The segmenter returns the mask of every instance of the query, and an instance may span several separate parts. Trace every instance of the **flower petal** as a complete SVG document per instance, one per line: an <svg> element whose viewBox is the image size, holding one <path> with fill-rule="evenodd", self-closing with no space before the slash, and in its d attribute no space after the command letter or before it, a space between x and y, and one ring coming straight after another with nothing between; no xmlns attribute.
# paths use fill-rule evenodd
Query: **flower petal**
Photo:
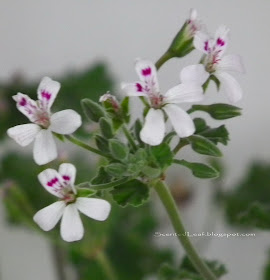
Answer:
<svg viewBox="0 0 270 280"><path fill-rule="evenodd" d="M202 101L204 97L203 92L203 90L201 86L193 84L181 84L172 88L165 93L164 98L164 103L176 103L194 102L198 102Z"/></svg>
<svg viewBox="0 0 270 280"><path fill-rule="evenodd" d="M122 83L121 86L122 90L126 93L127 96L147 96L147 93L146 93L144 88L145 86L143 82L137 82L133 83Z"/></svg>
<svg viewBox="0 0 270 280"><path fill-rule="evenodd" d="M200 86L204 84L208 78L210 73L206 72L205 68L202 64L198 64L196 65L191 65L184 68L182 70L180 74L180 81L185 84L189 84L198 85Z"/></svg>
<svg viewBox="0 0 270 280"><path fill-rule="evenodd" d="M8 136L15 140L18 144L24 147L31 143L34 139L38 133L41 129L38 125L34 124L25 124L23 125L19 125L11 128L7 130L7 132Z"/></svg>
<svg viewBox="0 0 270 280"><path fill-rule="evenodd" d="M96 198L92 198L80 197L76 199L76 205L79 211L86 215L87 216L95 220L102 221L106 220L110 212L111 208L111 207L110 203L105 200Z"/></svg>
<svg viewBox="0 0 270 280"><path fill-rule="evenodd" d="M172 104L167 104L167 105L163 107L163 108L167 114L172 124L174 129L180 138L185 137L187 137L191 135L195 132L195 127L193 121L189 115L182 109L176 105Z"/></svg>
<svg viewBox="0 0 270 280"><path fill-rule="evenodd" d="M228 44L228 34L230 30L225 25L221 25L217 30L215 36L215 48L214 48L216 53L218 53L218 56L221 58L226 49Z"/></svg>
<svg viewBox="0 0 270 280"><path fill-rule="evenodd" d="M151 108L148 112L146 116L144 125L140 133L140 137L142 141L150 145L154 146L159 145L162 141L164 137L165 131L165 127L164 116L162 110L158 109L155 109Z"/></svg>
<svg viewBox="0 0 270 280"><path fill-rule="evenodd" d="M60 198L64 197L63 196L61 192L61 191L64 187L64 182L62 177L56 170L52 169L49 168L41 172L38 176L38 178L43 187L50 193Z"/></svg>
<svg viewBox="0 0 270 280"><path fill-rule="evenodd" d="M57 153L55 141L54 140L51 131L43 129L37 135L34 144L34 148L33 152L35 161L38 165L42 165L47 163L53 160L57 157Z"/></svg>
<svg viewBox="0 0 270 280"><path fill-rule="evenodd" d="M216 72L215 74L220 81L222 86L223 86L226 94L228 98L231 103L235 103L239 101L242 97L243 93L241 88L239 84L235 78L229 74L225 72Z"/></svg>
<svg viewBox="0 0 270 280"><path fill-rule="evenodd" d="M135 69L141 81L145 83L144 89L146 93L158 93L159 91L159 86L157 78L157 73L155 65L150 61L148 60L144 60L138 59L135 65Z"/></svg>
<svg viewBox="0 0 270 280"><path fill-rule="evenodd" d="M227 55L223 57L217 65L216 70L219 71L232 71L237 72L244 73L245 71L242 61L241 57L238 55Z"/></svg>
<svg viewBox="0 0 270 280"><path fill-rule="evenodd" d="M64 163L60 165L59 169L59 173L62 177L64 184L67 185L71 186L75 194L77 193L76 188L75 189L74 184L76 176L76 169L74 165L69 163Z"/></svg>
<svg viewBox="0 0 270 280"><path fill-rule="evenodd" d="M78 240L82 239L82 238L84 234L84 230L82 222L79 213L75 204L74 203L66 206L64 212L63 217L61 223L60 232L61 230L61 235L63 239L64 240L68 242L78 241Z"/></svg>
<svg viewBox="0 0 270 280"><path fill-rule="evenodd" d="M199 31L198 30L195 34L193 42L194 47L198 50L204 53L208 54L210 50L211 41L209 35L203 32Z"/></svg>
<svg viewBox="0 0 270 280"><path fill-rule="evenodd" d="M51 125L50 124L50 129L55 132L61 134L70 134L76 131L81 125L82 124L81 117L78 113L73 110L69 109L67 109L53 114L50 119Z"/></svg>
<svg viewBox="0 0 270 280"><path fill-rule="evenodd" d="M40 106L47 111L49 111L59 91L60 87L60 83L51 79L48 77L44 77L41 81L38 88L37 92L38 94L38 98L40 102Z"/></svg>
<svg viewBox="0 0 270 280"><path fill-rule="evenodd" d="M31 122L35 122L36 120L36 113L38 109L36 101L32 100L29 96L26 95L21 93L17 93L17 95L14 95L13 98L16 102L16 106L18 110L26 116Z"/></svg>
<svg viewBox="0 0 270 280"><path fill-rule="evenodd" d="M39 226L42 230L47 231L53 229L60 219L63 214L66 204L62 201L58 201L44 208L39 211L34 215L33 219Z"/></svg>

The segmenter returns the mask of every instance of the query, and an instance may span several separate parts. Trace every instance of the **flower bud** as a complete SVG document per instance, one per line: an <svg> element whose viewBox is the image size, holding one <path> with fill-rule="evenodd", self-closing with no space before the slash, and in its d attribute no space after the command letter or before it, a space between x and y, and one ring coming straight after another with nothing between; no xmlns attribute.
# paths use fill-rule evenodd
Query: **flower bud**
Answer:
<svg viewBox="0 0 270 280"><path fill-rule="evenodd" d="M232 105L219 103L218 104L206 105L193 105L192 107L192 111L202 111L206 112L213 118L218 120L222 120L231 118L242 115L241 114L241 108Z"/></svg>
<svg viewBox="0 0 270 280"><path fill-rule="evenodd" d="M100 105L93 101L89 99L83 99L81 102L81 103L84 113L88 119L94 121L94 122L98 122L100 118L105 116L105 113L103 109Z"/></svg>
<svg viewBox="0 0 270 280"><path fill-rule="evenodd" d="M186 55L191 52L194 48L193 43L193 38L196 32L197 31L201 28L201 24L199 20L198 22L197 15L197 11L191 8L190 17L185 23L175 37L172 42L168 50L168 53L175 57L182 57Z"/></svg>

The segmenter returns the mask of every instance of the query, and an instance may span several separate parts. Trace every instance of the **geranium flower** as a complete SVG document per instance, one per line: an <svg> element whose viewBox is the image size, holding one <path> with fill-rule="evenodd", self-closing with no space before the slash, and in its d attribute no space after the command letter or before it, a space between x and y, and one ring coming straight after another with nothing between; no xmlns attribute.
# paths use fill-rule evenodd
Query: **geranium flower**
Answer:
<svg viewBox="0 0 270 280"><path fill-rule="evenodd" d="M205 67L208 72L215 75L221 82L224 87L226 93L230 102L234 103L240 100L242 96L242 90L239 84L235 78L227 72L237 72L244 73L244 68L240 56L236 55L228 55L224 56L224 53L227 47L228 43L228 37L229 29L225 26L220 26L216 32L215 36L216 37L212 38L208 35L200 31L196 32L193 43L196 49L201 51L206 55L203 59L203 63Z"/></svg>
<svg viewBox="0 0 270 280"><path fill-rule="evenodd" d="M202 85L207 79L209 75L204 69L203 65L193 65L185 67L180 74L180 84L172 88L164 94L160 92L155 65L151 62L147 60L138 60L135 66L136 71L140 79L138 82L129 84L123 84L122 87L128 96L144 96L148 98L151 106L146 116L144 125L140 133L142 141L153 146L158 145L162 142L165 134L165 113L171 122L174 129L180 138L192 135L195 131L194 123L190 116L176 104L187 102L198 102L202 100L204 96L203 95Z"/></svg>
<svg viewBox="0 0 270 280"><path fill-rule="evenodd" d="M55 169L47 169L40 173L38 176L39 181L47 191L59 198L60 200L42 209L36 213L33 219L44 231L48 231L54 228L62 216L60 229L63 240L70 242L76 241L82 239L84 232L83 225L78 211L95 220L102 221L106 220L110 212L111 207L109 203L103 199L83 197L77 197L77 192L74 185L76 174L76 169L74 165L66 163L60 165L58 173Z"/></svg>
<svg viewBox="0 0 270 280"><path fill-rule="evenodd" d="M190 12L190 16L186 23L186 35L188 38L192 38L198 30L201 30L203 26L201 20L198 19L198 17L197 10L193 9L191 9Z"/></svg>
<svg viewBox="0 0 270 280"><path fill-rule="evenodd" d="M13 97L17 104L17 109L27 117L32 123L20 125L8 129L7 134L23 147L28 145L34 141L33 153L35 162L40 165L45 164L53 160L57 157L57 153L55 141L54 141L52 132L64 135L70 134L76 131L81 125L81 116L73 110L68 109L51 114L50 109L57 95L60 88L60 83L54 81L47 77L44 77L40 83L37 91L38 101L35 101L25 94L19 93Z"/></svg>

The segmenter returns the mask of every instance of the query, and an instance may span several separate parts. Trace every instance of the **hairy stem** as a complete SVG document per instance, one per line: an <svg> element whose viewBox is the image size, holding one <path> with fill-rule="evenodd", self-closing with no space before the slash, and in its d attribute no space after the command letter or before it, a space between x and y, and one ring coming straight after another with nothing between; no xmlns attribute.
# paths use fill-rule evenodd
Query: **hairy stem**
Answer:
<svg viewBox="0 0 270 280"><path fill-rule="evenodd" d="M171 53L167 51L167 52L164 53L158 60L155 65L157 69L158 71L160 67L167 61L173 57Z"/></svg>
<svg viewBox="0 0 270 280"><path fill-rule="evenodd" d="M205 280L216 280L216 277L214 275L198 254L186 234L186 231L180 217L178 209L172 196L166 185L163 181L158 181L155 186L155 189L162 203L165 208L173 226L177 234L178 239L182 245L185 250L187 255L192 263L196 269L201 275Z"/></svg>
<svg viewBox="0 0 270 280"><path fill-rule="evenodd" d="M123 124L122 129L129 143L134 151L136 151L137 147L137 146L132 136L129 131L125 125L124 126Z"/></svg>
<svg viewBox="0 0 270 280"><path fill-rule="evenodd" d="M109 260L109 259L105 253L106 252L101 251L97 254L96 259L99 263L107 277L108 280L116 280L117 278L113 268Z"/></svg>
<svg viewBox="0 0 270 280"><path fill-rule="evenodd" d="M109 156L105 154L99 150L94 148L78 139L70 135L65 135L65 138L74 144L83 148L96 154L100 155L104 157L108 157Z"/></svg>

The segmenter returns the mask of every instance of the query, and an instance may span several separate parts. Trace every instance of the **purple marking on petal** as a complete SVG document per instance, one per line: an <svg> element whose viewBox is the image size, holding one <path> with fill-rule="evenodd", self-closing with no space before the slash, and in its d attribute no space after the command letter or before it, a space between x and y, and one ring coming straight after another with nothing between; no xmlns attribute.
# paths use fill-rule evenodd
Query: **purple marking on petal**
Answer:
<svg viewBox="0 0 270 280"><path fill-rule="evenodd" d="M218 38L217 41L217 45L222 46L226 45L225 44L225 41L220 38Z"/></svg>
<svg viewBox="0 0 270 280"><path fill-rule="evenodd" d="M19 103L20 106L25 106L27 103L26 99L24 98L23 97Z"/></svg>
<svg viewBox="0 0 270 280"><path fill-rule="evenodd" d="M51 98L51 94L49 92L43 91L42 90L42 94L41 92L42 97L48 100Z"/></svg>
<svg viewBox="0 0 270 280"><path fill-rule="evenodd" d="M136 87L138 92L142 92L143 90L143 88L141 84L137 83L136 82Z"/></svg>
<svg viewBox="0 0 270 280"><path fill-rule="evenodd" d="M151 69L149 66L148 68L142 69L142 75L145 76L151 75Z"/></svg>
<svg viewBox="0 0 270 280"><path fill-rule="evenodd" d="M70 179L70 177L66 175L61 176L64 178L62 179L69 181Z"/></svg>
<svg viewBox="0 0 270 280"><path fill-rule="evenodd" d="M56 183L58 182L58 178L54 178L46 184L50 187L51 187Z"/></svg>
<svg viewBox="0 0 270 280"><path fill-rule="evenodd" d="M209 42L207 41L205 41L204 46L204 50L207 51L209 50Z"/></svg>

